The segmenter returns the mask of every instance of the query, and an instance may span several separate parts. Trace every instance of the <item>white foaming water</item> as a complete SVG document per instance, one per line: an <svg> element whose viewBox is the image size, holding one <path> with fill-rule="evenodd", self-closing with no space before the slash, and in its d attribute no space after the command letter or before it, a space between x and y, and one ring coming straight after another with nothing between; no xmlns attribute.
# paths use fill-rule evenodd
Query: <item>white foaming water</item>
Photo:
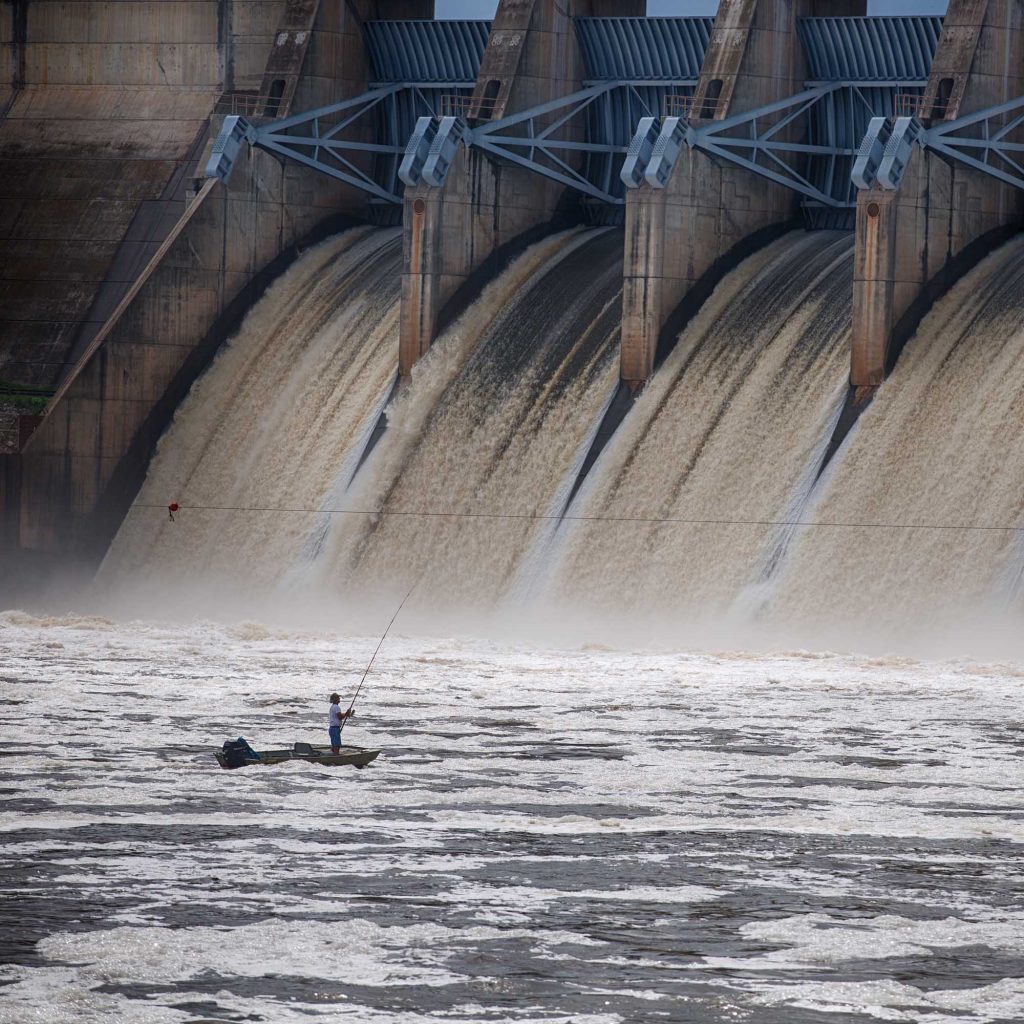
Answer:
<svg viewBox="0 0 1024 1024"><path fill-rule="evenodd" d="M777 582L769 616L773 623L810 627L826 643L840 634L856 644L904 642L918 633L932 640L951 633L979 635L1001 617L1019 623L1021 604L1022 537L1012 529L1024 526L1024 372L1024 239L1017 239L993 255L963 279L929 314L820 483L810 520L842 527L801 529Z"/></svg>
<svg viewBox="0 0 1024 1024"><path fill-rule="evenodd" d="M846 389L853 240L839 233L793 233L750 258L723 281L679 341L609 445L570 512L584 520L567 522L552 592L574 604L613 613L652 613L722 616L746 585L757 580L778 528L770 524L786 518L820 464Z"/></svg>
<svg viewBox="0 0 1024 1024"><path fill-rule="evenodd" d="M423 361L406 395L390 410L388 432L350 492L350 505L383 510L371 519L346 518L335 524L321 575L324 589L350 593L379 588L403 589L423 578L430 584L411 601L428 607L491 604L507 592L550 520L535 518L560 514L601 413L614 391L617 379L616 348L620 319L622 240L618 231L571 232L538 248L497 294L500 306L484 301L465 314L463 328L477 341L473 349L443 339Z"/></svg>
<svg viewBox="0 0 1024 1024"><path fill-rule="evenodd" d="M368 682L349 738L384 750L363 773L301 764L224 773L211 754L224 738L242 732L259 748L323 736L327 693L354 683L378 637L195 623L178 626L3 613L2 814L0 940L10 962L0 968L1 1024L163 1024L221 1020L416 1022L647 1020L651 1000L688 1007L695 1022L789 1024L808 1006L832 1019L985 1022L1021 1020L1024 1007L1018 968L1024 947L1020 884L1018 665L980 665L790 653L767 656L540 648L400 635L389 636ZM57 755L39 727L58 709L73 709L72 740Z"/></svg>
<svg viewBox="0 0 1024 1024"><path fill-rule="evenodd" d="M386 396L395 375L398 334L401 241L398 229L359 228L333 238L302 256L253 308L237 334L193 388L161 442L137 501L120 529L101 573L101 581L130 588L152 582L221 580L235 589L276 584L300 556L318 517L310 513L271 511L276 509L319 509ZM183 507L171 523L165 509L172 500Z"/></svg>

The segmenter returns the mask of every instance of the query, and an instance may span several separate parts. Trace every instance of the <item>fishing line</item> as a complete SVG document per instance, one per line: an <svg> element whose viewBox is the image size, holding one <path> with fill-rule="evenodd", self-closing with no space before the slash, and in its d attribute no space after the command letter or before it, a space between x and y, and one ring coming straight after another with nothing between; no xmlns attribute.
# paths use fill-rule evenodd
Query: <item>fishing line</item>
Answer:
<svg viewBox="0 0 1024 1024"><path fill-rule="evenodd" d="M375 649L350 702L348 712L352 711L355 703L374 661L390 629L404 605L417 585L413 585L402 600L391 619ZM339 738L348 720L348 714L342 721L339 730Z"/></svg>
<svg viewBox="0 0 1024 1024"><path fill-rule="evenodd" d="M925 524L860 522L815 522L799 520L774 520L637 516L610 516L566 515L531 513L463 512L432 510L380 510L296 508L241 506L180 505L180 510L248 512L287 514L373 516L548 521L554 520L574 522L701 525L857 529L1024 533L1024 526L1004 526L969 524ZM166 510L169 506L152 503L134 503L131 508Z"/></svg>

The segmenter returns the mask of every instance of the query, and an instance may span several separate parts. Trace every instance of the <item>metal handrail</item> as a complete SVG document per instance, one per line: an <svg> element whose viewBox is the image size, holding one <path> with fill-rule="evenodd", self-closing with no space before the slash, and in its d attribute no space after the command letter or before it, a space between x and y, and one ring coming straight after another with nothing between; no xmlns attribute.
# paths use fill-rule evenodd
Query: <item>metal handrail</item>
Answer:
<svg viewBox="0 0 1024 1024"><path fill-rule="evenodd" d="M936 98L930 107L926 107L926 96L922 93L897 92L894 98L894 117L915 117L919 120L929 119L933 121L940 121L945 119L952 105L952 98L947 99L944 103L941 99Z"/></svg>
<svg viewBox="0 0 1024 1024"><path fill-rule="evenodd" d="M473 94L444 94L441 98L440 107L442 116L453 116L468 120L472 117L476 121L489 121L493 119L498 97L482 97L478 99Z"/></svg>
<svg viewBox="0 0 1024 1024"><path fill-rule="evenodd" d="M257 94L252 92L236 92L222 95L217 104L217 111L222 114L252 117L273 117L277 116L282 100L281 96Z"/></svg>
<svg viewBox="0 0 1024 1024"><path fill-rule="evenodd" d="M672 117L678 117L683 120L712 120L717 112L718 106L718 100L705 97L698 105L695 94L678 94L670 93L665 96L664 105L665 116Z"/></svg>
<svg viewBox="0 0 1024 1024"><path fill-rule="evenodd" d="M923 96L919 93L897 92L894 97L894 117L916 117L920 118L923 101Z"/></svg>

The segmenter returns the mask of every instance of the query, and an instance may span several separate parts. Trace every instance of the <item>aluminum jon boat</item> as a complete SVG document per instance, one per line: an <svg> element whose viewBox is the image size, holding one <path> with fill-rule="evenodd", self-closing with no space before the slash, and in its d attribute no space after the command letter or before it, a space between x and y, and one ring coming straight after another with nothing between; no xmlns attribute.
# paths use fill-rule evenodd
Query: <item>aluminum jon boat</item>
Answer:
<svg viewBox="0 0 1024 1024"><path fill-rule="evenodd" d="M279 749L256 751L246 745L240 750L237 743L225 744L223 749L214 753L221 768L229 769L257 765L273 765L291 761L303 761L328 766L352 765L360 770L378 757L380 750L351 746L342 746L338 754L333 754L330 747L314 746L308 743L296 742L291 749Z"/></svg>

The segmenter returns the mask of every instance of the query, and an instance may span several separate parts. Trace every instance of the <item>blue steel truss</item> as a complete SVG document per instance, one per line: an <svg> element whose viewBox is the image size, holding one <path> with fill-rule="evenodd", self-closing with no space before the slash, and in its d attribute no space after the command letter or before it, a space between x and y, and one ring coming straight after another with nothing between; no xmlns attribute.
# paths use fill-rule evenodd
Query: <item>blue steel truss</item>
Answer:
<svg viewBox="0 0 1024 1024"><path fill-rule="evenodd" d="M527 168L577 190L590 197L611 204L622 204L623 198L609 187L610 171L605 167L598 173L595 157L624 157L628 147L628 140L619 141L613 134L614 124L604 115L610 110L611 93L624 93L628 103L648 115L652 113L640 91L631 83L603 82L518 114L479 126L466 133L464 139L467 144L497 157ZM608 128L607 133L586 132L582 140L574 137L574 125L580 124L580 115L592 114ZM612 158L605 161L612 168ZM576 166L570 160L577 157Z"/></svg>
<svg viewBox="0 0 1024 1024"><path fill-rule="evenodd" d="M916 117L879 118L872 121L862 143L853 174L854 183L861 189L876 187L891 190L898 188L914 147L918 146L940 153L948 159L961 163L1014 187L1024 189L1024 142L1019 141L1024 123L1024 96L947 122L940 122L928 128Z"/></svg>
<svg viewBox="0 0 1024 1024"><path fill-rule="evenodd" d="M920 140L923 145L1016 187L1024 189L1024 166L1020 161L1024 154L1024 144L1010 139L1024 123L1024 97L1018 97L1010 101L973 114L969 114L954 121L939 124L923 132Z"/></svg>
<svg viewBox="0 0 1024 1024"><path fill-rule="evenodd" d="M566 184L592 198L611 204L621 203L621 188L613 172L613 159L626 156L618 179L628 188L647 182L663 188L682 145L699 149L800 193L807 208L833 218L836 213L851 214L856 202L850 175L861 139L872 118L892 112L897 93L922 93L942 26L941 18L888 17L880 18L804 18L797 22L812 76L803 91L772 104L722 120L690 123L673 116L663 117L666 93L692 94L710 33L711 23L704 19L577 19L576 28L587 63L587 89L492 124L464 129L462 142ZM582 140L563 130L582 114L587 126ZM428 135L436 142L437 128L420 131L420 146Z"/></svg>
<svg viewBox="0 0 1024 1024"><path fill-rule="evenodd" d="M585 67L584 87L606 84L616 85L591 102L584 113L586 140L605 149L585 153L579 163L580 174L602 195L602 202L617 205L625 198L619 173L623 155L627 152L638 120L664 111L668 95L684 98L693 94L713 30L713 19L697 17L657 18L632 17L628 18L576 18L574 24Z"/></svg>
<svg viewBox="0 0 1024 1024"><path fill-rule="evenodd" d="M443 95L469 94L474 86L491 24L485 21L368 21L363 27L375 78L371 88L360 96L266 124L239 117L226 118L213 148L205 176L228 180L242 142L315 169L363 191L381 203L394 204L402 202L398 171L410 134L420 117L440 116Z"/></svg>
<svg viewBox="0 0 1024 1024"><path fill-rule="evenodd" d="M594 138L595 133L579 128L596 120L607 123L611 97L619 92L631 108L650 118L653 114L640 90L632 83L602 82L502 119L470 127L462 118L421 117L409 142L399 176L407 186L424 181L432 185L441 185L451 160L451 143L456 134L459 143L522 167L567 186L605 204L621 205L625 202L619 189L611 186L616 159L628 153L628 143L614 138ZM443 173L438 173L438 160L443 152Z"/></svg>
<svg viewBox="0 0 1024 1024"><path fill-rule="evenodd" d="M683 145L706 152L802 194L806 216L813 227L849 224L856 201L851 174L862 138L872 119L892 113L897 93L921 94L925 86L943 22L940 18L906 17L864 18L799 18L798 29L812 76L803 91L763 107L717 121L682 122L675 116L640 122L621 174L626 187L665 186Z"/></svg>
<svg viewBox="0 0 1024 1024"><path fill-rule="evenodd" d="M761 108L718 121L688 121L664 116L666 94L692 95L710 36L711 19L577 18L576 29L588 74L582 90L499 120L471 125L441 109L441 93L468 93L474 86L489 28L486 22L367 22L367 40L379 83L363 96L265 125L230 117L218 138L207 174L225 178L243 141L312 167L392 204L401 201L401 182L440 184L461 144L529 169L611 206L622 204L622 186L664 185L683 145L707 152L802 194L810 210L847 212L855 205L851 175L867 127L884 123L870 148L878 163L894 135L905 150L908 137L1015 184L1024 179L1021 147L1007 138L1024 120L1011 103L923 134L884 127L897 93L922 92L943 22L938 18L804 18L797 22L812 76L802 92ZM624 155L621 174L614 173Z"/></svg>
<svg viewBox="0 0 1024 1024"><path fill-rule="evenodd" d="M450 162L456 133L460 143L535 172L574 189L603 204L619 207L625 201L618 171L639 119L657 115L664 109L666 95L688 96L696 85L713 26L711 18L577 18L574 23L587 74L581 90L496 121L476 124L424 118L416 125L399 177L408 184L441 182Z"/></svg>
<svg viewBox="0 0 1024 1024"><path fill-rule="evenodd" d="M401 86L390 86L361 95L354 99L261 126L240 117L226 118L212 152L205 176L228 180L235 158L226 159L230 140L245 141L250 145L306 165L388 202L400 202L400 195L377 183L371 171L355 162L357 158L378 155L396 157L403 151L398 147L384 143L364 142L340 136L343 132L400 90ZM233 155L237 154L239 145L233 145Z"/></svg>

